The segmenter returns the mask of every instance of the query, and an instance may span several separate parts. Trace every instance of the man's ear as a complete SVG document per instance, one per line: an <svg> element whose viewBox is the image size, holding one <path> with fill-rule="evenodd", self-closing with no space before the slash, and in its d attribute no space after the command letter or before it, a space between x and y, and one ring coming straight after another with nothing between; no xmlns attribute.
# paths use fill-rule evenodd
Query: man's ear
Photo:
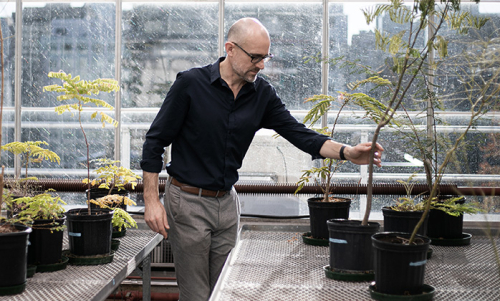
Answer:
<svg viewBox="0 0 500 301"><path fill-rule="evenodd" d="M224 46L225 46L225 50L228 56L232 56L232 52L234 51L235 45L230 42L226 42Z"/></svg>

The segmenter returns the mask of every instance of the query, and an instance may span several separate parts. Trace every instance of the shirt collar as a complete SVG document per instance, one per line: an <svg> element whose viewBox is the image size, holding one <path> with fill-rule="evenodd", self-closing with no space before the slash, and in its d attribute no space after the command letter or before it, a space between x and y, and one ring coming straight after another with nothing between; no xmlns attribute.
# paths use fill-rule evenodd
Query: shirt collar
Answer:
<svg viewBox="0 0 500 301"><path fill-rule="evenodd" d="M225 57L220 57L215 63L210 66L211 73L210 82L212 84L218 80L220 80L222 84L223 81L220 74L220 63L225 60ZM256 90L255 83L256 82L252 83L247 83L244 85L245 89L251 89ZM258 77L256 81L260 79Z"/></svg>

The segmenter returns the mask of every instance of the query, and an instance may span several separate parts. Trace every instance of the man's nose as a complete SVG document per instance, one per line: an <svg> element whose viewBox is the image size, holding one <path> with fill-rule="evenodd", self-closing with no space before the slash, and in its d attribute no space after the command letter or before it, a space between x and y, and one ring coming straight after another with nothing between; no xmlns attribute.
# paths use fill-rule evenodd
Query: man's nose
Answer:
<svg viewBox="0 0 500 301"><path fill-rule="evenodd" d="M259 69L263 70L265 66L264 60L261 60L261 61L256 64L256 65Z"/></svg>

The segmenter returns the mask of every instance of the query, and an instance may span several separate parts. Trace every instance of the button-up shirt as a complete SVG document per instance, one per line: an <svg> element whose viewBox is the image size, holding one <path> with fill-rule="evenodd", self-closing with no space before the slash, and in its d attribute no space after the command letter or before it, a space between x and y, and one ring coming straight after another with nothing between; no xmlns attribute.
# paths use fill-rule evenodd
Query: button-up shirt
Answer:
<svg viewBox="0 0 500 301"><path fill-rule="evenodd" d="M220 75L219 64L225 59L223 57L213 64L180 72L177 76L147 134L143 149L143 156L140 167L145 171L159 173L162 167L162 155L166 146L172 145L171 160L166 167L168 174L183 183L209 190L229 190L238 181L238 171L255 134L261 128L272 129L304 152L311 154L313 159L322 158L319 152L323 144L329 137L316 133L297 121L286 108L271 84L259 77L252 83L245 83L235 99L232 91Z"/></svg>

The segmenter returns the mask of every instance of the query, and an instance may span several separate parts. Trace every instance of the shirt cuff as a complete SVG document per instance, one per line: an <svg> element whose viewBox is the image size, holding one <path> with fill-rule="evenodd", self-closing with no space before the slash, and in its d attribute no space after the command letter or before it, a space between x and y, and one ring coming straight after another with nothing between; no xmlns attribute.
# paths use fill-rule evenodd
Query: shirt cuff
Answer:
<svg viewBox="0 0 500 301"><path fill-rule="evenodd" d="M140 161L140 165L142 170L148 172L156 173L160 173L162 169L162 161L153 160L149 159L145 159Z"/></svg>

